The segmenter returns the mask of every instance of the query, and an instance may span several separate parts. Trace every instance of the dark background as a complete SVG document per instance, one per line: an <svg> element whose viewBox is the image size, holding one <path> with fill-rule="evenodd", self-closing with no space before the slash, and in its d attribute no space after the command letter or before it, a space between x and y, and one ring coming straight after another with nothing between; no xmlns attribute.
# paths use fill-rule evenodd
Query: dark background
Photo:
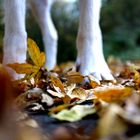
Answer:
<svg viewBox="0 0 140 140"><path fill-rule="evenodd" d="M140 59L140 0L103 0L103 4L101 12L101 18L100 23L103 35L104 47L104 53L106 58L107 58L111 55L121 58L123 60L133 60ZM53 20L59 35L58 46L58 63L69 61L74 61L76 57L76 37L78 26L78 20L79 14L78 7L78 3L61 3L57 2L53 5L52 10L52 14ZM34 39L37 43L39 47L43 50L43 46L41 33L39 28L31 13L30 9L28 9L26 21L26 28L28 33L28 37L30 37ZM3 15L2 0L0 0L0 51L2 55L3 34L4 30L3 19Z"/></svg>

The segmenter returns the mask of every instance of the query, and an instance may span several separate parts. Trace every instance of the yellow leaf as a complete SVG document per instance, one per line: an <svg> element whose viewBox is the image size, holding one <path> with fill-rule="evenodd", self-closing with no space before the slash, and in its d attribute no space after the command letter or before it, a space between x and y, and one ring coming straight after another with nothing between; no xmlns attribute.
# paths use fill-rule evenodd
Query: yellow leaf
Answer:
<svg viewBox="0 0 140 140"><path fill-rule="evenodd" d="M35 83L38 83L41 77L42 73L41 71L38 71L34 77Z"/></svg>
<svg viewBox="0 0 140 140"><path fill-rule="evenodd" d="M36 66L40 67L44 65L45 61L45 54L44 53L40 53L40 51L37 45L32 39L28 39L28 52L30 56L31 59Z"/></svg>
<svg viewBox="0 0 140 140"><path fill-rule="evenodd" d="M8 64L7 66L13 69L19 74L30 74L35 72L39 70L38 69L37 67L30 64L23 63L19 64L20 63L16 63L12 64Z"/></svg>
<svg viewBox="0 0 140 140"><path fill-rule="evenodd" d="M39 65L40 67L44 66L46 57L45 58L45 54L46 53L42 52L40 54L40 59L39 63L40 61Z"/></svg>
<svg viewBox="0 0 140 140"><path fill-rule="evenodd" d="M132 93L132 89L127 87L119 86L111 85L113 86L103 87L98 87L94 89L94 94L97 98L107 102L117 102L123 100L127 97L131 95Z"/></svg>

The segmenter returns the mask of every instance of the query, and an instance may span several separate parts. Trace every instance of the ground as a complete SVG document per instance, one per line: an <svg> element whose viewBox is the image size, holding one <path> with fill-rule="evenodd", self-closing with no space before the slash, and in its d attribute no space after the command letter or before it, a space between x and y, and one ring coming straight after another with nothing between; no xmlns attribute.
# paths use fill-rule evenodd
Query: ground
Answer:
<svg viewBox="0 0 140 140"><path fill-rule="evenodd" d="M8 66L14 69L18 73L25 74L25 77L19 80L11 81L9 74L7 73L2 65L0 67L0 83L1 95L0 101L1 105L0 110L0 121L3 127L0 130L0 138L5 138L9 133L13 132L11 136L19 140L22 139L26 140L30 139L41 140L69 140L73 139L80 140L100 140L104 139L109 140L136 140L140 138L140 131L139 133L140 125L140 61L134 62L122 62L121 60L111 57L108 60L108 64L112 72L115 79L114 81L99 81L93 75L84 76L75 71L74 64L72 63L67 63L56 67L53 71L49 71L44 67L45 55L35 46L29 46L30 62L23 64L9 64Z"/></svg>

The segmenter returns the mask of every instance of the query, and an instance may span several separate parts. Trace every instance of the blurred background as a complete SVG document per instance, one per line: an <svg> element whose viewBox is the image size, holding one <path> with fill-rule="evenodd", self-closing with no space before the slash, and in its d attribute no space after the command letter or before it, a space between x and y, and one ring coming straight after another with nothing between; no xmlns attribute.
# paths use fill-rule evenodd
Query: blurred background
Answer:
<svg viewBox="0 0 140 140"><path fill-rule="evenodd" d="M140 59L140 0L101 0L103 1L101 13L101 18L100 23L103 35L104 51L105 57L107 58L112 55L116 57L120 58L123 60L135 60ZM57 0L57 2L53 4L52 11L52 15L54 23L58 32L59 37L58 44L58 63L69 61L74 61L76 57L76 37L78 26L79 13L78 8L78 2L73 0ZM27 8L28 12L27 11L26 22L26 28L28 33L28 37L33 38L37 43L39 47L43 50L43 46L41 33L39 28L36 22L33 17L29 8ZM0 0L0 52L2 55L3 37L4 28L3 21L3 14L4 16L2 5L2 1L4 0ZM0 61L2 56L0 54Z"/></svg>

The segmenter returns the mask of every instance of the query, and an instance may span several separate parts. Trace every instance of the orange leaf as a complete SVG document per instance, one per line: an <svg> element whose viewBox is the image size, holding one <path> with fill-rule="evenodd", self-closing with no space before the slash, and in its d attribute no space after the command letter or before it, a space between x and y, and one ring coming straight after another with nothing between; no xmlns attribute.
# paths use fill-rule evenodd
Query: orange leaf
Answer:
<svg viewBox="0 0 140 140"><path fill-rule="evenodd" d="M50 113L48 114L51 114L59 112L62 110L63 110L71 106L72 105L66 104L62 104L64 105L60 105L56 107L54 107L50 109Z"/></svg>
<svg viewBox="0 0 140 140"><path fill-rule="evenodd" d="M40 51L37 45L32 39L28 39L28 52L31 58L31 59L36 66L40 67L44 65L45 61L45 54L44 53L40 53Z"/></svg>
<svg viewBox="0 0 140 140"><path fill-rule="evenodd" d="M63 96L63 100L64 104L70 104L71 99L67 94L64 98Z"/></svg>
<svg viewBox="0 0 140 140"><path fill-rule="evenodd" d="M124 99L132 94L132 89L127 87L119 86L111 85L113 86L103 87L98 87L94 89L94 94L97 98L107 102L116 102L120 101Z"/></svg>
<svg viewBox="0 0 140 140"><path fill-rule="evenodd" d="M88 76L90 83L91 87L94 88L100 85L100 81L93 76L91 75Z"/></svg>
<svg viewBox="0 0 140 140"><path fill-rule="evenodd" d="M19 64L20 63L16 63L12 64L8 64L6 65L13 69L19 74L30 74L35 72L39 70L38 69L37 67L30 64L23 63Z"/></svg>

